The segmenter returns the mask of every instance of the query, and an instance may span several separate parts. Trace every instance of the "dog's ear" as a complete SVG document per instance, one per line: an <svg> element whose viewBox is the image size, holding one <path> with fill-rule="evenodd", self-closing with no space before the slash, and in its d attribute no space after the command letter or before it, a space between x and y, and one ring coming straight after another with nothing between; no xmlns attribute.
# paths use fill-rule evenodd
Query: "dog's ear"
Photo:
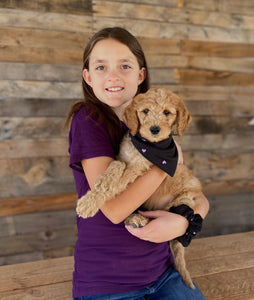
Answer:
<svg viewBox="0 0 254 300"><path fill-rule="evenodd" d="M187 109L182 99L177 96L179 104L178 106L177 113L177 118L176 122L177 128L177 135L181 137L184 131L188 128L191 121L192 120L190 112Z"/></svg>
<svg viewBox="0 0 254 300"><path fill-rule="evenodd" d="M138 118L136 110L136 104L135 106L136 100L135 102L137 95L132 101L130 105L126 107L125 111L124 109L123 120L125 124L126 124L130 131L133 136L137 133L139 124Z"/></svg>

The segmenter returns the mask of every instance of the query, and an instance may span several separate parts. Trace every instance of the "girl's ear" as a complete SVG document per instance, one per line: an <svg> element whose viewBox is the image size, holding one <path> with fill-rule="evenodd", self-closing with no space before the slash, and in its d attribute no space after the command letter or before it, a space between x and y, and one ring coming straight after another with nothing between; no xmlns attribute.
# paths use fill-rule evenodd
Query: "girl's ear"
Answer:
<svg viewBox="0 0 254 300"><path fill-rule="evenodd" d="M139 72L138 85L139 85L143 82L146 77L146 69L143 67L142 67Z"/></svg>
<svg viewBox="0 0 254 300"><path fill-rule="evenodd" d="M92 82L90 74L88 69L84 69L83 72L83 78L86 83L90 86L92 87Z"/></svg>
<svg viewBox="0 0 254 300"><path fill-rule="evenodd" d="M135 97L134 99L128 107L124 110L123 119L124 123L126 124L130 131L133 136L137 133L139 124L137 114L135 107L135 101L134 103Z"/></svg>

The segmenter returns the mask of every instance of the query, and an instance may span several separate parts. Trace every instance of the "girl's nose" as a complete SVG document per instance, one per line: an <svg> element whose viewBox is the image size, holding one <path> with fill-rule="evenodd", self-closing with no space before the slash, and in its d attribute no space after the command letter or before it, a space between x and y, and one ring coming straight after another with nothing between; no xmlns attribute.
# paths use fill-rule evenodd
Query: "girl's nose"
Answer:
<svg viewBox="0 0 254 300"><path fill-rule="evenodd" d="M108 80L111 81L116 81L120 79L119 76L118 72L115 70L111 70L108 75Z"/></svg>

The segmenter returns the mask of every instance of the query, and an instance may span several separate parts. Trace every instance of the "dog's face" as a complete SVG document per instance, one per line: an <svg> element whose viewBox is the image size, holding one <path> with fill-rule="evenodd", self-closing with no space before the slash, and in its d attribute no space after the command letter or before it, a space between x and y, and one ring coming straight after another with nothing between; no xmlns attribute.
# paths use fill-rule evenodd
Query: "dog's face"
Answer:
<svg viewBox="0 0 254 300"><path fill-rule="evenodd" d="M146 93L137 95L126 109L123 116L124 121L130 130L132 135L135 135L138 131L141 136L152 142L158 142L168 138L175 125L176 127L178 135L181 136L185 130L189 125L191 121L191 116L181 99L176 94L164 89L158 89L152 88Z"/></svg>

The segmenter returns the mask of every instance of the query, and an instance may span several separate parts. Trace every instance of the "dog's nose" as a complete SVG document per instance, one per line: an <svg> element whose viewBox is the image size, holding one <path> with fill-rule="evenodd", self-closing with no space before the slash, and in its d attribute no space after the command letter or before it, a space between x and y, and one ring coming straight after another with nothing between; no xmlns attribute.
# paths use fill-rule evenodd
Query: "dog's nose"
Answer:
<svg viewBox="0 0 254 300"><path fill-rule="evenodd" d="M150 131L153 135L157 135L160 131L160 127L158 126L152 126L150 127Z"/></svg>

